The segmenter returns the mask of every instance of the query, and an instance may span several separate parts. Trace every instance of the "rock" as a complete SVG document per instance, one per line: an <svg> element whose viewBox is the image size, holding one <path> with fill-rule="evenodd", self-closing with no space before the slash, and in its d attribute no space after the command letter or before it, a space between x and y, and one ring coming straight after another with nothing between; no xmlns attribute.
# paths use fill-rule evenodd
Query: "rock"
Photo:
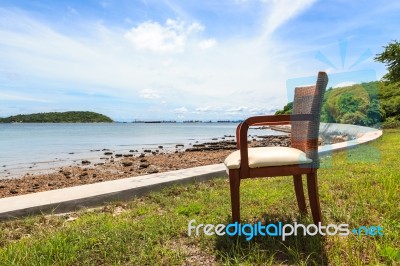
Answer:
<svg viewBox="0 0 400 266"><path fill-rule="evenodd" d="M194 144L193 147L204 147L207 145L203 144Z"/></svg>
<svg viewBox="0 0 400 266"><path fill-rule="evenodd" d="M145 149L144 152L146 153L150 153L153 152L149 149Z"/></svg>
<svg viewBox="0 0 400 266"><path fill-rule="evenodd" d="M4 167L6 167L6 165L1 166Z"/></svg>
<svg viewBox="0 0 400 266"><path fill-rule="evenodd" d="M139 165L139 169L141 169L148 168L149 164L150 163L142 163Z"/></svg>
<svg viewBox="0 0 400 266"><path fill-rule="evenodd" d="M122 157L124 155L120 154L115 154L115 157Z"/></svg>
<svg viewBox="0 0 400 266"><path fill-rule="evenodd" d="M96 176L97 178L97 174L96 174L91 175L95 178Z"/></svg>
<svg viewBox="0 0 400 266"><path fill-rule="evenodd" d="M145 154L143 153L142 152L139 156L139 158L141 158L145 157Z"/></svg>
<svg viewBox="0 0 400 266"><path fill-rule="evenodd" d="M109 151L109 149L104 149L101 151Z"/></svg>
<svg viewBox="0 0 400 266"><path fill-rule="evenodd" d="M212 138L212 140L218 140L218 138Z"/></svg>
<svg viewBox="0 0 400 266"><path fill-rule="evenodd" d="M150 170L146 173L151 174L158 173L160 171L157 169L152 169Z"/></svg>
<svg viewBox="0 0 400 266"><path fill-rule="evenodd" d="M0 185L0 189L4 189L6 187L4 185Z"/></svg>
<svg viewBox="0 0 400 266"><path fill-rule="evenodd" d="M85 173L80 174L79 176L80 178L85 177L89 176L87 175L89 174L85 172Z"/></svg>
<svg viewBox="0 0 400 266"><path fill-rule="evenodd" d="M18 194L18 191L14 189L11 189L10 192L12 194Z"/></svg>
<svg viewBox="0 0 400 266"><path fill-rule="evenodd" d="M73 173L69 172L63 172L63 175L67 177L68 177Z"/></svg>
<svg viewBox="0 0 400 266"><path fill-rule="evenodd" d="M131 162L122 162L122 164L125 168L126 167L132 166L133 163Z"/></svg>
<svg viewBox="0 0 400 266"><path fill-rule="evenodd" d="M53 186L57 183L54 182L50 182L49 181L48 186Z"/></svg>
<svg viewBox="0 0 400 266"><path fill-rule="evenodd" d="M133 157L133 154L124 154L123 157Z"/></svg>
<svg viewBox="0 0 400 266"><path fill-rule="evenodd" d="M348 136L344 135L336 135L338 136L333 136L332 139L332 143L335 143L344 142L348 140Z"/></svg>
<svg viewBox="0 0 400 266"><path fill-rule="evenodd" d="M129 150L129 152L135 152L135 150Z"/></svg>
<svg viewBox="0 0 400 266"><path fill-rule="evenodd" d="M178 144L177 143L176 148L183 147L185 146L182 144Z"/></svg>
<svg viewBox="0 0 400 266"><path fill-rule="evenodd" d="M71 153L67 153L70 154L74 154L74 152L69 152Z"/></svg>
<svg viewBox="0 0 400 266"><path fill-rule="evenodd" d="M141 161L139 162L147 162L147 159L143 158L139 160Z"/></svg>
<svg viewBox="0 0 400 266"><path fill-rule="evenodd" d="M151 153L154 155L156 155L158 153L154 151L154 152Z"/></svg>
<svg viewBox="0 0 400 266"><path fill-rule="evenodd" d="M184 151L187 152L192 152L199 151L208 150L209 148L204 149L202 148L188 148Z"/></svg>
<svg viewBox="0 0 400 266"><path fill-rule="evenodd" d="M159 145L161 146L158 146L159 149L163 149L163 146Z"/></svg>
<svg viewBox="0 0 400 266"><path fill-rule="evenodd" d="M114 153L110 152L105 152L104 155L112 155Z"/></svg>
<svg viewBox="0 0 400 266"><path fill-rule="evenodd" d="M87 160L83 160L82 163L84 165L91 164L91 162Z"/></svg>

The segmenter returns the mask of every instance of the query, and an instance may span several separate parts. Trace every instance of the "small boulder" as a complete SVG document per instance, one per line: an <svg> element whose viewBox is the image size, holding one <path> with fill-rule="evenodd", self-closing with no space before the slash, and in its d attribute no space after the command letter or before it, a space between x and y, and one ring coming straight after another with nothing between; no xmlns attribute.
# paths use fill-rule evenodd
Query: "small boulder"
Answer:
<svg viewBox="0 0 400 266"><path fill-rule="evenodd" d="M142 163L139 165L139 169L141 169L148 168L149 164L147 163Z"/></svg>
<svg viewBox="0 0 400 266"><path fill-rule="evenodd" d="M122 164L125 168L126 167L132 166L133 163L131 162L122 162Z"/></svg>

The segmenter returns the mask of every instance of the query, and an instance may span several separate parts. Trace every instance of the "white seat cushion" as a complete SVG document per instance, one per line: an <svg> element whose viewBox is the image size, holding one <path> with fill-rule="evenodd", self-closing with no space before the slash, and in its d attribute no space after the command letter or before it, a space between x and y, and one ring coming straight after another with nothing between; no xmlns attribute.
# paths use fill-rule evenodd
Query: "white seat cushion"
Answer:
<svg viewBox="0 0 400 266"><path fill-rule="evenodd" d="M257 148L248 148L249 168L255 168L273 166L295 165L309 163L313 161L305 156L307 155L302 151L294 148L286 147L261 147ZM224 162L225 166L229 169L240 169L240 152L239 150L232 153L226 158Z"/></svg>

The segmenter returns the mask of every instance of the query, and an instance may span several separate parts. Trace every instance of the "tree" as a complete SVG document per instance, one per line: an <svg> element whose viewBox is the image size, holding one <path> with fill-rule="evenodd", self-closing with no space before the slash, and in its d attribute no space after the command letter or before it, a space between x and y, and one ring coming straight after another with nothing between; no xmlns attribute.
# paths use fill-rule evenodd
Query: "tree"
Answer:
<svg viewBox="0 0 400 266"><path fill-rule="evenodd" d="M386 64L388 71L388 73L383 76L383 80L392 83L400 82L400 44L398 41L394 40L393 42L384 47L385 50L381 53L377 55L374 59L379 62L384 63Z"/></svg>

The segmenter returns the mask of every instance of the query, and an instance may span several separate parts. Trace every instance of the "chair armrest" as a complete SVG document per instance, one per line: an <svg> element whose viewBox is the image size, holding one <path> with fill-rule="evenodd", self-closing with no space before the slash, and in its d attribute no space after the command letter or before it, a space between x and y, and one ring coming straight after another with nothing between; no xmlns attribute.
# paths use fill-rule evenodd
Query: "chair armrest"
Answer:
<svg viewBox="0 0 400 266"><path fill-rule="evenodd" d="M278 115L256 116L248 118L237 127L236 132L237 146L240 151L240 169L242 176L246 176L249 170L248 155L248 143L247 136L249 127L252 126L264 125L269 123L278 124L290 124L291 121L313 121L313 115L309 114L297 114L293 115Z"/></svg>
<svg viewBox="0 0 400 266"><path fill-rule="evenodd" d="M251 117L246 119L243 123L247 123L250 126L265 124L290 124L291 121L312 121L313 119L313 115L309 114L295 114L293 115L277 115L257 116Z"/></svg>

